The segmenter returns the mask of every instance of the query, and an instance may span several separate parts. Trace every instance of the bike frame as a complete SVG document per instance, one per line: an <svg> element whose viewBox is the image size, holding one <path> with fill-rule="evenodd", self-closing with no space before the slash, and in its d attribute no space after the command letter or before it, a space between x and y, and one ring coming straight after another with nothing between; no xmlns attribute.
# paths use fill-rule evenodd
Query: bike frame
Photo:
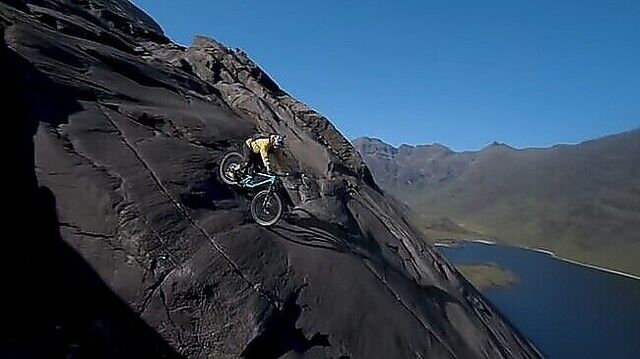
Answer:
<svg viewBox="0 0 640 359"><path fill-rule="evenodd" d="M273 225L281 218L283 211L287 209L287 202L283 203L283 199L280 193L282 184L279 180L279 177L289 176L289 174L270 174L259 172L255 172L251 174L243 173L240 170L242 163L242 155L236 152L231 152L226 154L219 168L219 174L222 179L227 185L236 186L248 190L252 197L250 206L252 215L258 224L265 226ZM232 162L226 162L232 159Z"/></svg>
<svg viewBox="0 0 640 359"><path fill-rule="evenodd" d="M268 184L268 192L270 195L273 191L277 178L277 176L261 173L257 173L253 176L249 176L245 178L238 183L245 188L253 189L254 188L263 186ZM263 206L266 206L269 199L269 194L264 199ZM257 177L262 177L263 179L254 183L251 182Z"/></svg>
<svg viewBox="0 0 640 359"><path fill-rule="evenodd" d="M277 176L261 173L257 173L253 176L249 176L241 180L239 183L242 187L253 189L254 188L263 186L269 184L271 188L276 181ZM259 176L264 179L252 183L254 179Z"/></svg>

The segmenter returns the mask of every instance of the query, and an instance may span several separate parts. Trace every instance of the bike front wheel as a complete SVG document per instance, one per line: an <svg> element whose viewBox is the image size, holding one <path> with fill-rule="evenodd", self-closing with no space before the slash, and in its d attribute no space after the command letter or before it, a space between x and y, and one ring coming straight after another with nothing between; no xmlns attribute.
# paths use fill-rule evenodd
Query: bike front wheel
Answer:
<svg viewBox="0 0 640 359"><path fill-rule="evenodd" d="M278 222L282 215L283 209L282 200L278 194L269 190L264 190L257 193L252 200L251 205L251 213L253 218L259 225L266 226L270 226Z"/></svg>

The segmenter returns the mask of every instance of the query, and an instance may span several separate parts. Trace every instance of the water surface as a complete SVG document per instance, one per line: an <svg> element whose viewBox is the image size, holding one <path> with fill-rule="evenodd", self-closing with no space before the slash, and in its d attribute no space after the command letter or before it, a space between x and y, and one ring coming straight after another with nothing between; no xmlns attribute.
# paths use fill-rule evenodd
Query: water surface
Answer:
<svg viewBox="0 0 640 359"><path fill-rule="evenodd" d="M640 280L630 278L562 261L547 254L519 248L470 242L458 247L438 247L445 257L455 264L475 264L493 262L515 273L521 279L518 283L506 288L490 288L483 291L486 297L548 358L640 358Z"/></svg>

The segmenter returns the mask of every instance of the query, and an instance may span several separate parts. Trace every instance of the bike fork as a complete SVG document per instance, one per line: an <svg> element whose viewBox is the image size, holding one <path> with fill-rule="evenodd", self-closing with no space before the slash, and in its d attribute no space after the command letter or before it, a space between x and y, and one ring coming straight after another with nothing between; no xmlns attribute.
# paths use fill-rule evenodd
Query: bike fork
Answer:
<svg viewBox="0 0 640 359"><path fill-rule="evenodd" d="M267 208L267 204L270 199L272 191L272 187L270 186L268 191L265 197L263 204L263 208Z"/></svg>

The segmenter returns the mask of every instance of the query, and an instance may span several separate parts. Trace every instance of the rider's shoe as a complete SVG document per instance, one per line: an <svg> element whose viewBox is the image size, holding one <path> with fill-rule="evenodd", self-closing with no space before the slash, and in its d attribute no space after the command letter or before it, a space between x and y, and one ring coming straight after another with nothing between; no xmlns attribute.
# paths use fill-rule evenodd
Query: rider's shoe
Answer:
<svg viewBox="0 0 640 359"><path fill-rule="evenodd" d="M230 176L234 181L238 182L242 180L244 176L242 171L240 170L234 170L229 172Z"/></svg>

